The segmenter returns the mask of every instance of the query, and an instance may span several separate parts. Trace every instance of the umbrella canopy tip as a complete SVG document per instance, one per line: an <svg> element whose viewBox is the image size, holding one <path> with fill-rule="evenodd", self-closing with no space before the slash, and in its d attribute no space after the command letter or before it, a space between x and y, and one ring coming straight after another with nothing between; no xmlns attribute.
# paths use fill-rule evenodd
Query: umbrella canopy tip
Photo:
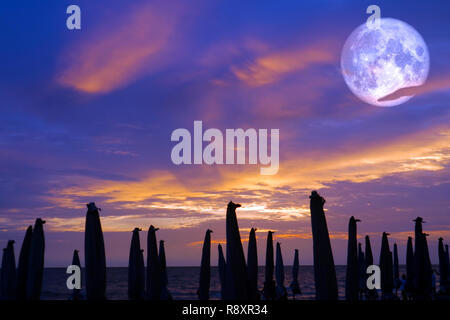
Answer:
<svg viewBox="0 0 450 320"><path fill-rule="evenodd" d="M308 197L310 198L312 202L319 201L321 205L324 205L326 201L318 192L314 190L315 191L312 191L310 196Z"/></svg>
<svg viewBox="0 0 450 320"><path fill-rule="evenodd" d="M240 205L242 204L232 202L231 200L228 204L228 207L230 207L234 209L242 206Z"/></svg>
<svg viewBox="0 0 450 320"><path fill-rule="evenodd" d="M87 204L86 205L88 209L88 211L94 211L96 210L101 211L101 209L97 207L96 208L95 202L91 202Z"/></svg>

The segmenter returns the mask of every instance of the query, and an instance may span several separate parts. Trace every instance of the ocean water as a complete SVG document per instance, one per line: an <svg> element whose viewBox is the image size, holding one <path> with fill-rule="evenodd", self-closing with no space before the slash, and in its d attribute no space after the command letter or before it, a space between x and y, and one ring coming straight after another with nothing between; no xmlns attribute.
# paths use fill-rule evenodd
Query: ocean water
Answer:
<svg viewBox="0 0 450 320"><path fill-rule="evenodd" d="M174 299L181 300L196 300L199 279L200 267L168 267L168 275L169 289ZM66 268L46 268L44 272L43 286L41 299L48 300L64 300L69 298L70 292L66 286L66 280L69 275L65 273ZM124 300L128 299L127 295L128 277L128 272L127 268L117 268L107 268L107 288L106 293L107 299L114 300ZM314 285L314 271L313 266L300 266L299 273L299 281L302 292L302 295L297 295L295 299L314 299L315 294ZM220 299L220 283L218 269L217 267L211 267L210 300ZM336 266L336 270L339 292L339 298L343 300L345 293L345 266ZM292 293L289 287L292 277L292 266L285 266L285 286L288 291L290 300L292 297ZM261 290L264 282L264 267L259 267L259 287ZM405 266L400 266L400 274L405 273Z"/></svg>

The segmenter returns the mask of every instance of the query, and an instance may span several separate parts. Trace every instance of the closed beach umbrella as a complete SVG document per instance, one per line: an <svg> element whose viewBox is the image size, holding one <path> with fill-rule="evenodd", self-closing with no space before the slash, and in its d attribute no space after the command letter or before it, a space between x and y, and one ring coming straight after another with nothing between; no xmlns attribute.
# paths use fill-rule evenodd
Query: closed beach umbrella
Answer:
<svg viewBox="0 0 450 320"><path fill-rule="evenodd" d="M226 254L226 270L227 288L229 284L230 286L231 299L240 300L244 300L248 299L247 284L247 270L244 253L241 241L236 213L236 208L240 207L240 204L236 204L230 201L227 208L226 219L226 239L227 243Z"/></svg>
<svg viewBox="0 0 450 320"><path fill-rule="evenodd" d="M131 242L129 255L128 274L128 298L131 300L140 300L144 298L145 279L145 275L143 257L141 249L139 234L140 228L135 228L132 233L132 238Z"/></svg>
<svg viewBox="0 0 450 320"><path fill-rule="evenodd" d="M152 224L148 230L147 247L147 295L150 300L159 300L161 295L161 273L158 253L156 236L156 232L160 228L155 228Z"/></svg>
<svg viewBox="0 0 450 320"><path fill-rule="evenodd" d="M285 277L284 272L284 265L283 261L281 248L280 243L277 242L276 251L276 298L279 300L283 300L287 299L287 292L285 287L284 284Z"/></svg>
<svg viewBox="0 0 450 320"><path fill-rule="evenodd" d="M44 265L45 240L44 235L43 224L46 222L39 218L37 218L32 233L30 250L28 263L27 278L27 300L39 300L41 292L42 286Z"/></svg>
<svg viewBox="0 0 450 320"><path fill-rule="evenodd" d="M325 203L325 199L319 195L316 191L312 191L310 198L311 221L313 242L314 266L314 274L316 295L316 299L321 300L338 300L338 293L335 267L325 215L323 208Z"/></svg>
<svg viewBox="0 0 450 320"><path fill-rule="evenodd" d="M407 245L406 260L406 281L405 288L410 295L413 292L414 284L414 254L412 241L412 237L408 237Z"/></svg>
<svg viewBox="0 0 450 320"><path fill-rule="evenodd" d="M427 300L431 298L431 276L430 271L428 250L427 245L426 236L423 232L422 226L423 220L421 217L417 217L414 221L415 221L415 239L414 262L414 295L416 299L421 300Z"/></svg>
<svg viewBox="0 0 450 320"><path fill-rule="evenodd" d="M424 233L424 246L425 258L426 284L426 299L429 299L428 300L432 298L433 278L433 271L431 263L427 241L427 238L428 234Z"/></svg>
<svg viewBox="0 0 450 320"><path fill-rule="evenodd" d="M345 292L346 300L358 300L359 282L358 254L357 249L357 228L356 224L359 220L351 216L348 227L348 246L347 257L346 280L346 287Z"/></svg>
<svg viewBox="0 0 450 320"><path fill-rule="evenodd" d="M362 249L362 244L358 242L358 267L359 273L358 271L359 289L359 299L362 299L367 287L366 284L366 271L365 258L364 253Z"/></svg>
<svg viewBox="0 0 450 320"><path fill-rule="evenodd" d="M274 259L273 240L272 231L268 231L267 241L266 246L266 250L265 273L265 279L263 291L264 297L267 300L271 300L275 299L276 295L276 287L275 282L273 277L274 271Z"/></svg>
<svg viewBox="0 0 450 320"><path fill-rule="evenodd" d="M223 250L221 244L219 244L218 247L218 263L219 275L221 286L221 299L223 300L228 299L226 288L226 262L224 257Z"/></svg>
<svg viewBox="0 0 450 320"><path fill-rule="evenodd" d="M292 291L294 299L296 294L301 294L301 291L298 279L299 265L299 253L298 249L295 249L294 259L293 263L292 272L292 279L293 279L290 285L290 287Z"/></svg>
<svg viewBox="0 0 450 320"><path fill-rule="evenodd" d="M27 229L22 244L19 257L17 272L17 300L25 300L26 298L27 279L28 271L28 264L30 252L32 235L32 226L30 225Z"/></svg>
<svg viewBox="0 0 450 320"><path fill-rule="evenodd" d="M438 247L439 268L440 280L440 288L441 292L445 293L449 291L448 288L448 266L447 262L446 255L443 243L443 238L441 237L439 238Z"/></svg>
<svg viewBox="0 0 450 320"><path fill-rule="evenodd" d="M172 300L172 297L168 289L168 281L167 270L166 259L164 241L160 239L159 256L161 271L161 300ZM143 257L142 260L143 262Z"/></svg>
<svg viewBox="0 0 450 320"><path fill-rule="evenodd" d="M212 230L208 229L206 232L203 245L201 263L200 272L200 276L198 294L199 300L209 300L210 280L211 273L210 268L211 243L211 234Z"/></svg>
<svg viewBox="0 0 450 320"><path fill-rule="evenodd" d="M370 239L368 235L366 235L365 240L365 266L366 268L373 264L373 255L371 247ZM373 300L378 298L378 294L376 289L367 289L366 291L366 295L367 299L372 300ZM364 281L365 285L368 277L367 273L365 271L365 277Z"/></svg>
<svg viewBox="0 0 450 320"><path fill-rule="evenodd" d="M258 283L258 266L257 251L256 234L255 236L256 228L251 228L248 245L247 269L248 283L248 288L249 300L259 300Z"/></svg>
<svg viewBox="0 0 450 320"><path fill-rule="evenodd" d="M81 265L79 255L78 253L79 251L75 249L73 253L72 265L78 266L80 269L81 272ZM75 300L79 300L82 298L81 295L81 289L78 289L74 288L72 294L72 299ZM80 280L80 287L82 287L81 278Z"/></svg>
<svg viewBox="0 0 450 320"><path fill-rule="evenodd" d="M105 293L106 291L106 261L104 241L100 219L99 212L100 209L96 207L94 202L87 204L88 211L86 215L85 232L85 263L86 285L87 300L102 300L106 299Z"/></svg>
<svg viewBox="0 0 450 320"><path fill-rule="evenodd" d="M14 300L16 297L17 288L16 273L15 257L14 252L14 240L8 240L7 247L3 249L2 263L1 267L0 280L0 298L4 300Z"/></svg>
<svg viewBox="0 0 450 320"><path fill-rule="evenodd" d="M392 299L393 295L392 296L393 286L393 268L392 253L389 248L388 235L390 234L383 232L381 248L380 259L380 263L379 263L381 274L381 283L382 299Z"/></svg>
<svg viewBox="0 0 450 320"><path fill-rule="evenodd" d="M394 286L396 294L397 294L397 291L400 287L399 265L398 258L397 243L394 243L393 260L393 270Z"/></svg>
<svg viewBox="0 0 450 320"><path fill-rule="evenodd" d="M447 243L445 246L445 255L447 263L448 268L447 266L448 273L447 282L449 286L448 289L450 292L450 264L449 249Z"/></svg>

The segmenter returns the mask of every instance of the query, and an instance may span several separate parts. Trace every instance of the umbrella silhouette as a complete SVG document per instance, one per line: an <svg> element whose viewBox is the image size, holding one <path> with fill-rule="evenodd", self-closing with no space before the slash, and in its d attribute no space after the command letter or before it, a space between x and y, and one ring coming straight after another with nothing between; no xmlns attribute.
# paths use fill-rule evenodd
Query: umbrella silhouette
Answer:
<svg viewBox="0 0 450 320"><path fill-rule="evenodd" d="M293 265L292 270L292 279L293 279L290 285L291 290L292 290L294 300L296 294L301 294L301 291L298 279L299 263L299 253L298 249L295 249Z"/></svg>
<svg viewBox="0 0 450 320"><path fill-rule="evenodd" d="M321 300L338 300L338 294L336 274L334 261L331 246L325 215L323 208L325 203L325 199L319 195L316 191L312 191L310 198L311 221L313 242L314 268L314 274L316 294L316 299Z"/></svg>
<svg viewBox="0 0 450 320"><path fill-rule="evenodd" d="M249 300L259 300L258 283L258 268L257 251L256 234L255 236L256 229L252 227L249 236L248 248L247 265L248 287Z"/></svg>
<svg viewBox="0 0 450 320"><path fill-rule="evenodd" d="M281 247L280 243L277 242L276 251L276 298L279 300L286 300L287 298L287 293L286 289L284 285L285 276L284 271L284 266L282 254Z"/></svg>
<svg viewBox="0 0 450 320"><path fill-rule="evenodd" d="M30 250L28 262L27 275L27 300L39 300L41 292L43 276L44 265L45 240L44 235L43 224L46 222L39 218L37 218L32 233Z"/></svg>
<svg viewBox="0 0 450 320"><path fill-rule="evenodd" d="M226 239L227 243L226 254L226 268L227 290L230 285L230 299L243 300L248 299L247 286L247 271L245 259L236 215L236 208L240 207L240 204L236 204L230 201L227 208L226 219Z"/></svg>
<svg viewBox="0 0 450 320"><path fill-rule="evenodd" d="M157 246L156 233L159 229L151 225L148 231L147 246L147 295L150 300L159 300L161 296L161 272L159 259Z"/></svg>
<svg viewBox="0 0 450 320"><path fill-rule="evenodd" d="M8 240L7 247L3 249L2 263L1 267L0 280L0 298L4 300L14 300L16 297L17 288L16 275L16 270L14 250L14 240Z"/></svg>
<svg viewBox="0 0 450 320"><path fill-rule="evenodd" d="M274 259L272 231L268 231L266 250L265 276L264 288L263 289L264 298L267 300L272 300L276 298L276 286L275 282L273 278L274 268Z"/></svg>
<svg viewBox="0 0 450 320"><path fill-rule="evenodd" d="M128 270L128 298L131 300L140 300L144 298L145 280L145 273L143 256L141 247L140 243L139 232L142 229L135 228L132 233L132 238L130 248Z"/></svg>
<svg viewBox="0 0 450 320"><path fill-rule="evenodd" d="M105 293L106 289L106 261L104 241L99 214L100 209L96 207L94 202L87 204L88 210L86 215L85 232L85 264L87 300L102 300L106 299Z"/></svg>
<svg viewBox="0 0 450 320"><path fill-rule="evenodd" d="M348 232L348 246L347 257L346 280L345 295L347 300L358 300L359 282L359 269L358 264L357 241L357 228L356 223L361 220L357 220L352 215L349 221Z"/></svg>
<svg viewBox="0 0 450 320"><path fill-rule="evenodd" d="M17 300L25 300L26 298L27 277L28 273L28 262L30 253L32 233L32 226L30 225L27 229L24 238L20 252L18 264L17 275Z"/></svg>
<svg viewBox="0 0 450 320"><path fill-rule="evenodd" d="M200 271L200 276L198 294L199 300L209 300L210 279L211 273L210 269L211 241L211 236L212 230L208 229L205 234L202 252L201 264Z"/></svg>

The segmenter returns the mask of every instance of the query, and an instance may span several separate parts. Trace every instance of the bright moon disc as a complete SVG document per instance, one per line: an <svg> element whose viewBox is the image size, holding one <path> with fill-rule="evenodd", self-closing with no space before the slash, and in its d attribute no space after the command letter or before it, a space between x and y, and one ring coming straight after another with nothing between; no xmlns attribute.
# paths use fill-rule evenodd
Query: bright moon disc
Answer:
<svg viewBox="0 0 450 320"><path fill-rule="evenodd" d="M377 100L403 88L421 85L425 83L429 70L429 55L427 47L421 35L411 26L399 20L388 18L381 18L379 28L374 27L370 28L365 23L354 30L346 41L341 54L341 69L346 83L353 93L363 101L376 106L388 107L398 105L409 100L413 96L403 96L394 100L381 102Z"/></svg>

